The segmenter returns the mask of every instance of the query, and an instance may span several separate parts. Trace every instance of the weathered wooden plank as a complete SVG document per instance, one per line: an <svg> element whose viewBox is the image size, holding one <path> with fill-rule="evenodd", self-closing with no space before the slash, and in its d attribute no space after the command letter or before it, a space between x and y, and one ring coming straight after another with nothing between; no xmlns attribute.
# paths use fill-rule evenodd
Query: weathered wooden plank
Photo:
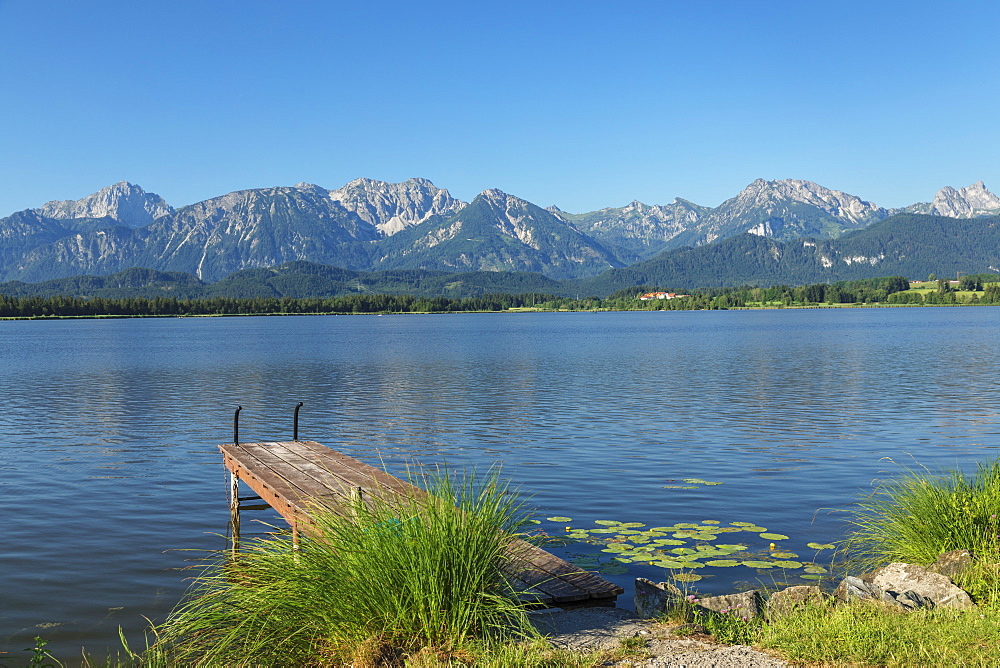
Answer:
<svg viewBox="0 0 1000 668"><path fill-rule="evenodd" d="M269 454L282 460L290 467L312 479L312 484L317 488L328 490L332 493L350 495L357 486L345 479L329 467L319 464L288 447L283 443L275 443L268 446Z"/></svg>
<svg viewBox="0 0 1000 668"><path fill-rule="evenodd" d="M232 471L293 526L293 528L309 523L308 505L332 500L327 492L300 486L286 476L281 475L274 468L275 461L265 449L258 444L241 444L223 449L224 459L227 468ZM337 505L336 502L325 505Z"/></svg>
<svg viewBox="0 0 1000 668"><path fill-rule="evenodd" d="M518 539L513 549L525 560L540 570L546 572L552 577L570 583L583 590L588 591L593 598L604 598L618 595L623 593L624 589L592 573L570 563L534 545Z"/></svg>
<svg viewBox="0 0 1000 668"><path fill-rule="evenodd" d="M382 497L386 491L406 496L416 494L421 495L425 492L409 483L358 460L333 450L316 442L306 441L293 444L303 456L323 465L331 467L337 474L377 496Z"/></svg>

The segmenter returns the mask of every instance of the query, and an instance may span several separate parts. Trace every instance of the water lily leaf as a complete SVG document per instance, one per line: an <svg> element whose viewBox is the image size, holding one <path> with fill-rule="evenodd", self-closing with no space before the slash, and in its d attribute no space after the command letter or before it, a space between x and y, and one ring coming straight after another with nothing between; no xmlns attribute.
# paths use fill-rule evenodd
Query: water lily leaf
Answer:
<svg viewBox="0 0 1000 668"><path fill-rule="evenodd" d="M692 536L695 540L708 541L712 541L717 540L718 536L714 534L704 533L699 533Z"/></svg>
<svg viewBox="0 0 1000 668"><path fill-rule="evenodd" d="M662 487L665 489L697 489L697 486L689 486L671 485L667 485Z"/></svg>
<svg viewBox="0 0 1000 668"><path fill-rule="evenodd" d="M721 524L721 522L717 520L702 520L702 524L713 524L713 525L717 524Z"/></svg>
<svg viewBox="0 0 1000 668"><path fill-rule="evenodd" d="M739 532L743 530L741 527L724 527L719 526L711 528L714 533L732 533Z"/></svg>
<svg viewBox="0 0 1000 668"><path fill-rule="evenodd" d="M617 563L609 563L601 566L599 570L600 573L610 575L620 575L628 572L628 568L626 565Z"/></svg>
<svg viewBox="0 0 1000 668"><path fill-rule="evenodd" d="M687 479L682 479L683 482L691 484L702 484L707 482L703 480L698 478L685 478Z"/></svg>
<svg viewBox="0 0 1000 668"><path fill-rule="evenodd" d="M771 556L775 558L782 559L796 559L799 555L795 553L791 552L775 551L771 552Z"/></svg>
<svg viewBox="0 0 1000 668"><path fill-rule="evenodd" d="M721 485L724 483L720 482L706 481L704 484L708 486L714 486Z"/></svg>
<svg viewBox="0 0 1000 668"><path fill-rule="evenodd" d="M694 582L703 579L703 576L692 573L677 573L672 576L675 581L686 582Z"/></svg>
<svg viewBox="0 0 1000 668"><path fill-rule="evenodd" d="M717 551L716 546L708 545L695 545L695 549L702 552L712 552Z"/></svg>
<svg viewBox="0 0 1000 668"><path fill-rule="evenodd" d="M674 526L679 529L697 529L701 526L699 524L691 523L678 523Z"/></svg>
<svg viewBox="0 0 1000 668"><path fill-rule="evenodd" d="M726 550L733 551L739 551L746 550L748 546L741 544L717 544L715 547Z"/></svg>
<svg viewBox="0 0 1000 668"><path fill-rule="evenodd" d="M802 567L803 563L798 561L792 560L782 560L778 561L773 562L777 567L789 569L797 569Z"/></svg>
<svg viewBox="0 0 1000 668"><path fill-rule="evenodd" d="M694 538L697 534L696 532L686 531L681 531L676 533L672 534L673 538L682 539L689 539Z"/></svg>
<svg viewBox="0 0 1000 668"><path fill-rule="evenodd" d="M743 528L744 531L755 532L759 533L768 532L766 528L758 526L749 526Z"/></svg>
<svg viewBox="0 0 1000 668"><path fill-rule="evenodd" d="M655 531L659 532L670 533L675 531L680 527L674 526L655 527L649 530L651 531Z"/></svg>
<svg viewBox="0 0 1000 668"><path fill-rule="evenodd" d="M688 554L695 554L696 550L689 548L682 547L678 548L673 548L670 552L681 555Z"/></svg>
<svg viewBox="0 0 1000 668"><path fill-rule="evenodd" d="M560 523L564 522L568 522L572 521L572 518L560 516L555 516L546 518L547 520Z"/></svg>
<svg viewBox="0 0 1000 668"><path fill-rule="evenodd" d="M760 536L765 539L772 540L785 540L789 538L787 535L775 533L761 533Z"/></svg>
<svg viewBox="0 0 1000 668"><path fill-rule="evenodd" d="M670 560L661 560L652 562L651 565L665 568L670 569L679 569L684 568L686 564L682 561Z"/></svg>
<svg viewBox="0 0 1000 668"><path fill-rule="evenodd" d="M770 568L775 567L773 563L769 561L753 560L742 561L742 565L747 566L753 568Z"/></svg>
<svg viewBox="0 0 1000 668"><path fill-rule="evenodd" d="M644 533L633 529L621 529L620 527L625 525L619 525L619 527L615 527L618 531L619 535L638 535Z"/></svg>
<svg viewBox="0 0 1000 668"><path fill-rule="evenodd" d="M730 524L733 526L748 527L755 526L755 524L754 523L746 522L731 522Z"/></svg>
<svg viewBox="0 0 1000 668"><path fill-rule="evenodd" d="M644 535L651 538L661 537L667 535L667 533L655 530L647 530Z"/></svg>
<svg viewBox="0 0 1000 668"><path fill-rule="evenodd" d="M812 574L820 574L828 572L826 569L820 566L814 565L805 567L803 570L807 573Z"/></svg>
<svg viewBox="0 0 1000 668"><path fill-rule="evenodd" d="M591 557L580 557L575 559L570 560L570 563L583 567L596 566L600 565L598 559Z"/></svg>
<svg viewBox="0 0 1000 668"><path fill-rule="evenodd" d="M616 526L622 523L618 521L606 520L595 520L594 523L597 524L607 526Z"/></svg>
<svg viewBox="0 0 1000 668"><path fill-rule="evenodd" d="M817 550L831 549L835 549L836 546L834 544L824 543L823 544L815 542L807 543L807 547Z"/></svg>
<svg viewBox="0 0 1000 668"><path fill-rule="evenodd" d="M807 574L798 576L803 579L814 580L820 580L824 579L825 575L815 574Z"/></svg>
<svg viewBox="0 0 1000 668"><path fill-rule="evenodd" d="M612 528L598 528L594 529L590 529L588 533L597 534L604 534L617 533L616 529Z"/></svg>
<svg viewBox="0 0 1000 668"><path fill-rule="evenodd" d="M627 528L637 528L647 526L643 523L637 522L629 522L625 523L622 523L620 526Z"/></svg>
<svg viewBox="0 0 1000 668"><path fill-rule="evenodd" d="M686 542L682 540L670 539L658 539L651 542L654 543L652 544L661 546L666 545L682 545Z"/></svg>
<svg viewBox="0 0 1000 668"><path fill-rule="evenodd" d="M529 519L524 522L527 524L532 524L536 525L541 524L541 521L536 519Z"/></svg>
<svg viewBox="0 0 1000 668"><path fill-rule="evenodd" d="M741 563L739 560L725 559L719 559L706 562L705 563L706 566L719 567L731 567L739 565Z"/></svg>

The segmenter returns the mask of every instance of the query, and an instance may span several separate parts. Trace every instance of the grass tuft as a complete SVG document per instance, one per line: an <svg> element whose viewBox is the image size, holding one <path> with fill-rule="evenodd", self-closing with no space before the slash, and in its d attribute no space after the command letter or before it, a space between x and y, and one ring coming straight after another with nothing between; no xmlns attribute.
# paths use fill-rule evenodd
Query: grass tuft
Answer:
<svg viewBox="0 0 1000 668"><path fill-rule="evenodd" d="M152 649L175 665L401 665L409 655L426 664L434 657L458 656L468 644L498 645L537 635L501 571L510 538L523 523L522 506L494 471L480 480L473 474L453 477L441 472L416 476L428 493L394 503L351 501L344 515L321 510L312 514L318 530L294 552L287 536L260 539L236 560L212 563L198 579L189 598L156 630L157 640Z"/></svg>
<svg viewBox="0 0 1000 668"><path fill-rule="evenodd" d="M965 548L976 556L976 566L956 580L977 599L1000 602L1000 573L997 566L1000 562L1000 460L978 465L975 475L968 476L956 470L937 475L912 471L900 479L883 483L870 495L860 502L852 520L853 530L845 544L850 564L858 570L872 570L889 562L900 562L930 565L941 553Z"/></svg>

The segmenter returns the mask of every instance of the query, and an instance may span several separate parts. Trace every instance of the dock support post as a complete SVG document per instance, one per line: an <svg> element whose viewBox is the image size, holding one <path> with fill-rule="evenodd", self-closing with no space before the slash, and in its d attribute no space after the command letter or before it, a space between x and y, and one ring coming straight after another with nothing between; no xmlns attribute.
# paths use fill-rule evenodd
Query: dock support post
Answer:
<svg viewBox="0 0 1000 668"><path fill-rule="evenodd" d="M234 557L238 554L239 550L240 536L240 522L238 489L239 481L238 475L234 472L230 472L230 491L231 531L231 552Z"/></svg>

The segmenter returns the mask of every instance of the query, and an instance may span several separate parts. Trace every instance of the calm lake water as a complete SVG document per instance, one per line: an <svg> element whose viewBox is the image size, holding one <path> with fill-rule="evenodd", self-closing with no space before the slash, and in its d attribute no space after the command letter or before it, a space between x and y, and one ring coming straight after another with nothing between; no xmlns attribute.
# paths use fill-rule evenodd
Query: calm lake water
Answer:
<svg viewBox="0 0 1000 668"><path fill-rule="evenodd" d="M0 491L5 517L0 560L0 649L22 658L34 635L48 638L56 655L73 663L83 647L98 658L116 649L119 625L141 647L144 617L161 620L187 588L191 559L224 547L227 520L226 477L216 445L231 440L232 410L240 403L242 440L290 440L292 408L302 400L301 435L397 473L412 461L472 468L503 463L503 473L528 496L550 534L603 519L659 525L710 520L751 522L789 537L781 546L807 557L806 543L838 541L845 533L843 510L881 478L897 474L907 465L971 468L996 454L1000 439L1000 307L902 309L283 317L0 322ZM773 577L742 567L705 569L700 591L723 593L737 582ZM609 577L627 588L620 602L630 604L633 577L665 578L663 568L630 564L628 573ZM245 513L244 528L252 516L270 522L272 514ZM756 537L742 532L725 540L736 543ZM569 557L588 550L573 546L561 551ZM550 516L568 516L573 522L548 522ZM721 484L683 483L687 477Z"/></svg>

